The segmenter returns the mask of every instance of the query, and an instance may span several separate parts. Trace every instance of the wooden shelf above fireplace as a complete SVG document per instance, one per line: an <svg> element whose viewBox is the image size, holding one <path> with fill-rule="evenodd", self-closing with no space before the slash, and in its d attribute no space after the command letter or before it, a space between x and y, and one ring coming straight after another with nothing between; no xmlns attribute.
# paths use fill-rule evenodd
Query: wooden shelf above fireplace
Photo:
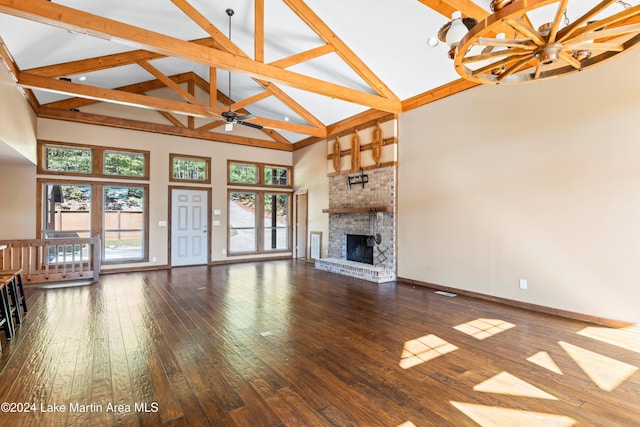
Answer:
<svg viewBox="0 0 640 427"><path fill-rule="evenodd" d="M373 206L371 207L343 207L324 209L321 211L324 213L375 213L379 212L392 213L394 212L394 206Z"/></svg>

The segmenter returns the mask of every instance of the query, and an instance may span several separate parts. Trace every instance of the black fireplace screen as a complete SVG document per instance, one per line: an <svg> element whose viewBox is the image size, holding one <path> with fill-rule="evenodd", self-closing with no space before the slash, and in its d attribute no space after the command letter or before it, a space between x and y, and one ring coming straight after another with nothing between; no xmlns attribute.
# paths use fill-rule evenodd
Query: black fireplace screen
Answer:
<svg viewBox="0 0 640 427"><path fill-rule="evenodd" d="M346 258L349 260L373 265L373 240L372 236L347 234L346 251Z"/></svg>

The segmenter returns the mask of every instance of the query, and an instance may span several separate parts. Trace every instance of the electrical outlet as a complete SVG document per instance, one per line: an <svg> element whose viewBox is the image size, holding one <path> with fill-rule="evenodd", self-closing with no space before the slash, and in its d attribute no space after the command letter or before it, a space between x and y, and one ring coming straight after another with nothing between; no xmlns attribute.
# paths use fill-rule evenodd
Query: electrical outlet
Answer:
<svg viewBox="0 0 640 427"><path fill-rule="evenodd" d="M156 257L152 257L152 261L153 263L157 262L157 258Z"/></svg>
<svg viewBox="0 0 640 427"><path fill-rule="evenodd" d="M527 280L525 279L520 279L519 284L520 289L527 289Z"/></svg>
<svg viewBox="0 0 640 427"><path fill-rule="evenodd" d="M222 249L222 254L226 254L226 249Z"/></svg>

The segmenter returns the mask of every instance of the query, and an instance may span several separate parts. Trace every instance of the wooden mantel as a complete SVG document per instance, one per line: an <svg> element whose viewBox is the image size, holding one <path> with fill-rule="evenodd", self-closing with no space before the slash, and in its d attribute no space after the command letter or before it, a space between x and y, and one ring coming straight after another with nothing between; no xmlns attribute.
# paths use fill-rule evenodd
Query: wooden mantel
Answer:
<svg viewBox="0 0 640 427"><path fill-rule="evenodd" d="M323 213L375 213L379 212L392 213L394 212L394 206L373 206L371 207L341 207L325 209L322 210Z"/></svg>

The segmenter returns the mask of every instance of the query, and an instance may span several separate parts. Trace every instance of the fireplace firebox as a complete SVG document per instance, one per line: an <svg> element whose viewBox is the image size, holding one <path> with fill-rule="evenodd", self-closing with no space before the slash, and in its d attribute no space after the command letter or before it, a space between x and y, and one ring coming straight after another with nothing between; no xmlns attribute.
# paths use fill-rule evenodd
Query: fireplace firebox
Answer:
<svg viewBox="0 0 640 427"><path fill-rule="evenodd" d="M357 262L365 263L373 265L373 240L372 236L365 235L347 234L346 237L346 259Z"/></svg>

